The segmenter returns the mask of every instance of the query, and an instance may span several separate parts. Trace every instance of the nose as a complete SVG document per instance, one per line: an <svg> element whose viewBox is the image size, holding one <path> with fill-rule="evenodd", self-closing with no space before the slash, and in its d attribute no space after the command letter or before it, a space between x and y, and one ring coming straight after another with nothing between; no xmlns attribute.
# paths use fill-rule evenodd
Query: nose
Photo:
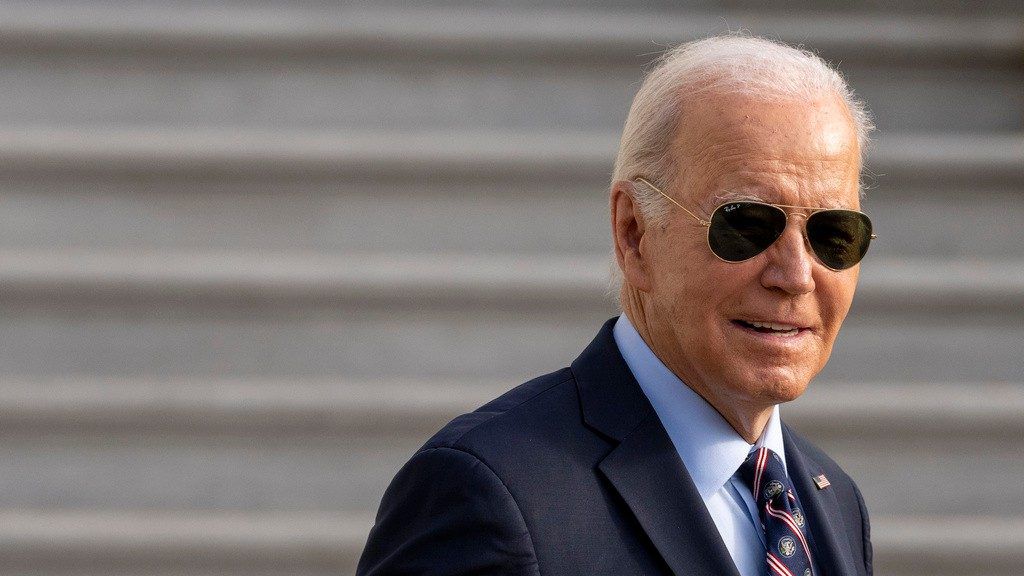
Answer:
<svg viewBox="0 0 1024 576"><path fill-rule="evenodd" d="M803 215L791 214L782 235L766 252L768 262L762 273L761 283L766 288L783 291L788 294L797 295L813 292L815 286L813 275L814 257L805 241L803 233Z"/></svg>

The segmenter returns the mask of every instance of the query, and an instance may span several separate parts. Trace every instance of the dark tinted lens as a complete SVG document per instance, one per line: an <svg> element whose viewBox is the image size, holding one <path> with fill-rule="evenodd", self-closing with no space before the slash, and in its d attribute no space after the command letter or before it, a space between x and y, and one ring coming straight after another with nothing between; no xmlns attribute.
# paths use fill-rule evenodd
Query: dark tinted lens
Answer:
<svg viewBox="0 0 1024 576"><path fill-rule="evenodd" d="M842 270L856 265L865 255L869 247L872 231L870 219L864 214L848 210L825 210L813 213L807 220L806 227L808 240L817 257L828 267L837 270Z"/></svg>
<svg viewBox="0 0 1024 576"><path fill-rule="evenodd" d="M786 224L786 214L780 209L770 205L752 202L735 202L722 205L713 213L708 234L709 246L716 255L726 261L736 262L749 259L768 248L782 234Z"/></svg>

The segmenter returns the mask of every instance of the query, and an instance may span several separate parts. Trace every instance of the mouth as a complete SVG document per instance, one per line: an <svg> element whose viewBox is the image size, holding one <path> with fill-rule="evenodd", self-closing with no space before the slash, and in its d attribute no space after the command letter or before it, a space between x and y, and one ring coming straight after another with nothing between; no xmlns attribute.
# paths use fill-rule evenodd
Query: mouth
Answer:
<svg viewBox="0 0 1024 576"><path fill-rule="evenodd" d="M807 328L785 323L761 321L757 321L734 319L732 323L741 328L762 334L781 336L795 336L809 329Z"/></svg>

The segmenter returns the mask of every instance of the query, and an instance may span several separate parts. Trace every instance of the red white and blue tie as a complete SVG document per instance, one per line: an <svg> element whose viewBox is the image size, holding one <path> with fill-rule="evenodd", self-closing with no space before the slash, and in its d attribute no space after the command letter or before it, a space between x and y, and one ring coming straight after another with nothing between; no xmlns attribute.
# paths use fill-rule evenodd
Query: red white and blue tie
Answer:
<svg viewBox="0 0 1024 576"><path fill-rule="evenodd" d="M770 575L777 576L813 576L810 547L807 541L806 521L801 507L787 475L780 457L772 450L763 447L750 454L739 470L739 475L752 491L766 539L767 554L766 559Z"/></svg>

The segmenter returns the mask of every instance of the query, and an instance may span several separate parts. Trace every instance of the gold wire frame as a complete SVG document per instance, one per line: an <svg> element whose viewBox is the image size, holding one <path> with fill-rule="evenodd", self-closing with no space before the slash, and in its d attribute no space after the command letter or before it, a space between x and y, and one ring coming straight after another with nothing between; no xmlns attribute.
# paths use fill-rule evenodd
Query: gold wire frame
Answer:
<svg viewBox="0 0 1024 576"><path fill-rule="evenodd" d="M697 221L702 226L709 229L711 222L702 218L691 211L674 199L668 195L644 177L636 176L633 180L644 184L653 189ZM750 202L772 206L781 209L793 209L810 210L812 215L816 212L826 211L834 209L818 207L802 206L779 204L774 204L766 202L745 200L742 202ZM725 262L737 263L745 261L757 256L757 254L746 259L737 261L727 260L721 257L712 250L711 251L716 257ZM821 262L825 267L838 272L840 269L833 268ZM805 227L803 234L805 241L809 243ZM873 233L869 236L871 240L876 239L877 235ZM850 212L856 212L865 216L862 212L851 210L846 210ZM820 262L821 260L812 249L811 251ZM783 210L787 218L792 214ZM708 245L710 250L710 234L707 239ZM722 206L730 202L726 202L716 208L716 210Z"/></svg>

